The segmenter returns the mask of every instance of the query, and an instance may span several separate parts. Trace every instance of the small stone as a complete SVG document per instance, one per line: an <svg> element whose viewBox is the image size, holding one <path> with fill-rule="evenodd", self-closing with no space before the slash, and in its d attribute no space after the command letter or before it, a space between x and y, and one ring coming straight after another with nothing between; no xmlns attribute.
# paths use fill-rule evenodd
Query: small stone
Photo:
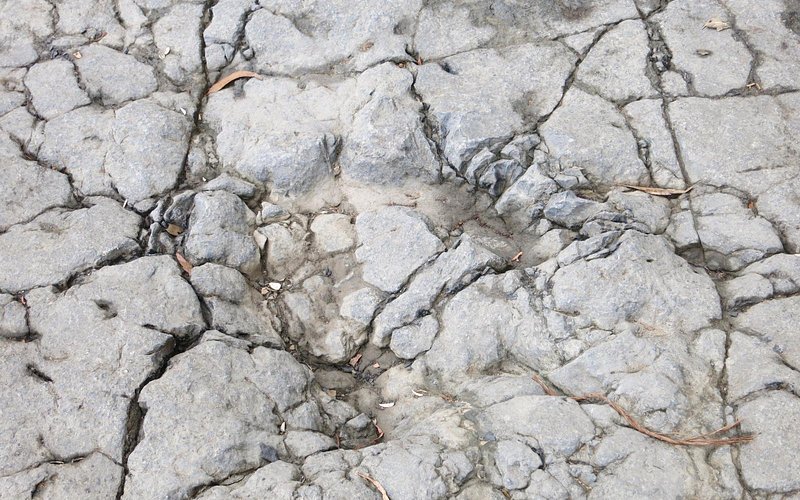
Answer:
<svg viewBox="0 0 800 500"><path fill-rule="evenodd" d="M351 249L355 244L356 240L354 227L350 220L350 216L343 214L321 214L314 218L310 226L310 230L314 235L316 246L326 253L330 254L342 252Z"/></svg>
<svg viewBox="0 0 800 500"><path fill-rule="evenodd" d="M580 198L571 191L565 191L552 196L551 197L544 209L544 216L549 220L555 223L568 228L578 228L588 219L599 212L604 209L603 205L594 201Z"/></svg>
<svg viewBox="0 0 800 500"><path fill-rule="evenodd" d="M744 275L721 283L719 287L721 296L723 297L726 308L731 310L762 301L771 297L773 293L773 287L771 282L766 278L758 274L753 273Z"/></svg>
<svg viewBox="0 0 800 500"><path fill-rule="evenodd" d="M221 191L196 194L185 243L186 257L195 265L212 262L233 267L250 276L256 276L260 271L260 252L251 236L256 217L236 195Z"/></svg>
<svg viewBox="0 0 800 500"><path fill-rule="evenodd" d="M407 326L397 329L392 332L391 340L389 346L392 351L399 357L405 359L414 359L420 354L430 349L439 327L438 321L431 315L424 317L418 321Z"/></svg>
<svg viewBox="0 0 800 500"><path fill-rule="evenodd" d="M384 299L384 295L380 292L370 287L365 287L350 293L343 298L340 307L340 315L345 318L355 321L365 326L371 323L375 313L378 307Z"/></svg>
<svg viewBox="0 0 800 500"><path fill-rule="evenodd" d="M542 466L542 462L539 456L528 446L518 441L506 440L497 441L497 446L494 457L495 463L500 473L501 481L503 487L510 490L522 489L528 486L532 472L538 469Z"/></svg>

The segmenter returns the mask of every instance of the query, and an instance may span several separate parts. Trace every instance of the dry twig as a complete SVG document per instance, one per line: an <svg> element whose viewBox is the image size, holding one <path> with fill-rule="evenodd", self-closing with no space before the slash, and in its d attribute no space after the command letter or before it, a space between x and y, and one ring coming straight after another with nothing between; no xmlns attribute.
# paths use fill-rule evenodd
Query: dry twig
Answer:
<svg viewBox="0 0 800 500"><path fill-rule="evenodd" d="M591 393L581 396L570 397L576 401L601 401L608 405L624 418L631 428L654 439L670 444L682 446L719 446L740 444L749 442L755 437L751 435L740 435L726 438L712 437L729 431L741 425L740 419L712 432L687 438L679 438L660 433L647 428L636 420L626 410L603 394L599 393ZM558 396L557 392L546 384L544 380L536 374L532 374L532 378L544 391L548 396Z"/></svg>
<svg viewBox="0 0 800 500"><path fill-rule="evenodd" d="M571 398L577 401L598 400L607 404L626 420L633 429L654 439L670 444L684 446L720 446L746 443L753 439L753 435L742 435L725 438L713 438L710 437L728 431L740 425L741 421L738 420L728 425L710 433L686 438L678 438L656 432L645 427L637 421L623 408L618 404L612 401L605 395L598 393L592 393L583 396L579 396Z"/></svg>
<svg viewBox="0 0 800 500"><path fill-rule="evenodd" d="M387 493L384 487L378 481L366 474L360 473L362 472L357 472L358 475L373 485L378 491L381 495L383 500L391 500Z"/></svg>

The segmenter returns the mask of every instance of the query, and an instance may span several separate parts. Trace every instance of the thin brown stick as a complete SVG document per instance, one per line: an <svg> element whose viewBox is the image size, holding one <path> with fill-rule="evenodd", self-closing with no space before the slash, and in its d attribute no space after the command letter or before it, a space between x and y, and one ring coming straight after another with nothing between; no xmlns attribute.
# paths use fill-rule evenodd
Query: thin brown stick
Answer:
<svg viewBox="0 0 800 500"><path fill-rule="evenodd" d="M686 438L677 438L656 432L645 427L637 421L623 408L618 404L612 401L603 394L597 393L593 393L585 395L571 398L577 401L594 400L598 400L607 404L626 420L629 425L635 430L652 438L670 444L684 446L719 446L739 444L749 442L755 437L751 435L741 435L728 438L712 438L709 437L730 430L740 425L740 420L707 434Z"/></svg>
<svg viewBox="0 0 800 500"><path fill-rule="evenodd" d="M552 396L556 396L558 395L556 391L547 385L545 381L541 377L536 374L532 374L531 376L534 381L540 386L547 395Z"/></svg>
<svg viewBox="0 0 800 500"><path fill-rule="evenodd" d="M384 487L378 481L366 474L360 473L362 472L357 472L357 475L364 479L373 485L378 491L381 495L383 500L390 500L390 498Z"/></svg>

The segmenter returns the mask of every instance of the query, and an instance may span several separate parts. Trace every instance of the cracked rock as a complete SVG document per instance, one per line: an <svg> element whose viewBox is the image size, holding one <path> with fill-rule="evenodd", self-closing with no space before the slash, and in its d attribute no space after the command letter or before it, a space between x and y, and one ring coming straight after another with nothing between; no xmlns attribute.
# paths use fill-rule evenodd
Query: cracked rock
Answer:
<svg viewBox="0 0 800 500"><path fill-rule="evenodd" d="M363 263L363 280L389 293L397 292L405 283L409 276L438 253L444 250L444 244L428 228L427 222L416 211L403 207L388 207L377 211L361 213L356 220L356 231L358 235L359 245L355 253L356 258Z"/></svg>
<svg viewBox="0 0 800 500"><path fill-rule="evenodd" d="M79 87L72 64L62 60L53 60L34 65L27 73L24 81L31 94L33 106L38 114L45 119L49 119L91 102L87 94Z"/></svg>
<svg viewBox="0 0 800 500"><path fill-rule="evenodd" d="M649 50L648 39L644 23L638 20L627 20L613 27L601 37L599 41L593 45L589 53L580 64L575 76L579 81L597 90L603 98L613 101L626 101L654 95L654 90L646 74L647 60Z"/></svg>
<svg viewBox="0 0 800 500"><path fill-rule="evenodd" d="M0 261L0 291L16 292L39 286L61 283L80 272L109 261L138 252L140 248L136 240L139 232L140 217L109 200L98 200L94 206L71 211L56 209L44 213L28 223L16 225L0 236L0 254L4 256Z"/></svg>
<svg viewBox="0 0 800 500"><path fill-rule="evenodd" d="M260 252L251 235L255 220L255 216L245 204L235 195L222 191L198 193L194 198L194 207L192 211L185 244L186 258L196 265L211 262L236 268L246 275L255 276L260 272Z"/></svg>
<svg viewBox="0 0 800 500"><path fill-rule="evenodd" d="M566 79L575 57L562 45L554 43L537 44L526 44L502 50L481 49L449 57L439 63L424 64L419 68L415 86L425 102L430 106L429 112L434 119L443 143L444 154L451 165L460 171L468 160L483 147L496 145L522 131L526 124L532 123L551 112L560 99L560 86ZM501 79L496 79L494 75L506 75Z"/></svg>
<svg viewBox="0 0 800 500"><path fill-rule="evenodd" d="M692 86L702 95L721 95L733 89L744 87L747 83L750 70L751 56L743 42L734 36L734 31L730 29L719 31L712 29L704 29L703 25L710 19L719 19L725 22L732 22L722 6L710 0L677 0L672 2L662 11L652 18L658 24L672 55L671 64L690 75Z"/></svg>
<svg viewBox="0 0 800 500"><path fill-rule="evenodd" d="M164 495L185 496L202 486L221 481L228 477L266 464L264 449L275 448L279 457L288 457L283 437L278 433L283 413L304 400L311 374L286 352L257 347L251 354L211 339L173 358L166 373L143 388L138 401L146 413L142 427L143 438L128 459L128 473L123 498L160 498Z"/></svg>
<svg viewBox="0 0 800 500"><path fill-rule="evenodd" d="M0 165L0 231L5 231L15 224L27 222L50 208L68 206L72 201L72 197L68 177L53 170L44 168L36 164L12 156L4 158Z"/></svg>
<svg viewBox="0 0 800 500"><path fill-rule="evenodd" d="M688 263L674 254L668 243L658 236L649 236L627 231L620 239L618 248L607 257L586 262L580 261L558 270L552 278L552 290L556 308L561 312L586 314L594 324L602 328L610 329L620 321L640 321L646 324L689 332L702 328L721 315L719 300L713 283L708 277L693 270Z"/></svg>
<svg viewBox="0 0 800 500"><path fill-rule="evenodd" d="M768 221L751 213L735 196L719 193L695 197L693 208L696 212L697 233L705 251L707 265L712 269L721 269L736 271L749 264L772 254L783 251L783 245L778 235Z"/></svg>
<svg viewBox="0 0 800 500"><path fill-rule="evenodd" d="M572 87L565 95L562 103L539 129L543 140L552 156L559 159L573 162L583 169L589 179L602 184L625 184L644 185L648 177L647 170L638 155L637 143L627 124L623 115L610 102Z"/></svg>
<svg viewBox="0 0 800 500"><path fill-rule="evenodd" d="M81 58L75 61L81 79L91 97L98 98L106 105L117 105L125 102L143 98L148 96L157 90L158 84L153 69L149 66L136 60L133 56L119 52L111 48L97 44L93 44L80 48Z"/></svg>

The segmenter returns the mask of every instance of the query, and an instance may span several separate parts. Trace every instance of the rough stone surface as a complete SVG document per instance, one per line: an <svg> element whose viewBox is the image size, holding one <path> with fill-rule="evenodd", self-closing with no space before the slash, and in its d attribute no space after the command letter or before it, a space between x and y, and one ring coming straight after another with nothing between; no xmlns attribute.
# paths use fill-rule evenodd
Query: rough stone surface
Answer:
<svg viewBox="0 0 800 500"><path fill-rule="evenodd" d="M186 241L186 257L196 265L211 262L229 266L238 269L246 274L254 274L260 271L260 252L251 235L255 216L237 196L223 191L198 194L195 198Z"/></svg>
<svg viewBox="0 0 800 500"><path fill-rule="evenodd" d="M0 2L0 384L0 498L96 499L416 499L794 498L800 491L795 456L799 454L800 320L800 3L796 0L387 0L20 0ZM678 446L654 435L723 439L749 433L751 441L722 446Z"/></svg>
<svg viewBox="0 0 800 500"><path fill-rule="evenodd" d="M623 116L610 102L572 87L568 92L559 107L540 128L542 139L547 146L550 154L558 158L574 162L583 169L590 178L600 183L611 184L643 184L647 176L647 170L638 155L636 141Z"/></svg>
<svg viewBox="0 0 800 500"><path fill-rule="evenodd" d="M653 96L654 90L646 74L649 49L646 27L641 21L629 20L621 23L604 34L581 63L575 76L581 83L595 89L604 98L614 101L625 101Z"/></svg>
<svg viewBox="0 0 800 500"><path fill-rule="evenodd" d="M66 61L55 60L34 65L27 73L24 81L31 94L33 105L38 115L46 119L50 119L73 109L90 103L89 97L78 85L73 65Z"/></svg>
<svg viewBox="0 0 800 500"><path fill-rule="evenodd" d="M99 44L94 44L80 48L81 57L75 61L81 80L84 84L90 96L101 99L104 104L111 105L117 105L129 101L144 98L157 90L158 84L153 70L150 66L138 61L134 57ZM113 67L113 71L108 70Z"/></svg>
<svg viewBox="0 0 800 500"><path fill-rule="evenodd" d="M16 292L39 286L61 283L77 273L120 257L135 253L140 249L136 239L138 235L140 218L112 202L103 201L91 207L74 210L53 209L37 217L27 224L16 225L0 236L0 252L4 257L0 263L0 291Z"/></svg>
<svg viewBox="0 0 800 500"><path fill-rule="evenodd" d="M396 292L402 287L412 273L438 253L444 250L444 245L428 228L427 223L413 211L400 207L389 207L376 212L363 213L356 220L356 230L358 235L359 245L356 251L356 258L364 264L363 274L365 281L387 292ZM389 255L391 259L387 262Z"/></svg>

